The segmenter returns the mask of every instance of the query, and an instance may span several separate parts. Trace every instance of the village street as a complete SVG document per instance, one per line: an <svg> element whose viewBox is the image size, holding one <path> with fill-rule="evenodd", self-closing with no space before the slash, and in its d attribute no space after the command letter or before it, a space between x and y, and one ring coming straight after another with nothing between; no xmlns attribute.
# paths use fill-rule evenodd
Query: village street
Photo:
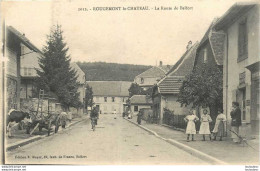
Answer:
<svg viewBox="0 0 260 171"><path fill-rule="evenodd" d="M144 130L136 126L125 120L120 115L115 120L111 114L104 115L101 115L94 133L91 129L90 121L89 119L71 127L66 130L53 135L44 139L6 153L6 163L11 164L79 164L95 165L96 164L107 164L112 165L117 164L130 164L134 165L147 164L167 164L207 164L207 163L156 137L150 134Z"/></svg>

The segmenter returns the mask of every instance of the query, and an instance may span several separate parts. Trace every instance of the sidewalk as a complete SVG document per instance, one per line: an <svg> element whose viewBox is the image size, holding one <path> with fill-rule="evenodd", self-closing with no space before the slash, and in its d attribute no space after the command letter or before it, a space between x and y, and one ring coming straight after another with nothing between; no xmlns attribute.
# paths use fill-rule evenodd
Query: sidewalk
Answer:
<svg viewBox="0 0 260 171"><path fill-rule="evenodd" d="M26 130L15 130L12 137L8 137L6 134L6 149L9 150L25 145L34 141L36 141L43 138L47 136L47 130L43 128L41 132L37 128L35 131L32 135L28 134L26 134ZM86 120L89 116L88 115L84 115L81 117L73 118L71 122L67 122L66 128L65 129L70 127L82 121ZM60 125L59 130L59 132L63 130ZM54 128L51 132L50 137L54 132Z"/></svg>
<svg viewBox="0 0 260 171"><path fill-rule="evenodd" d="M236 144L232 142L230 138L224 138L223 141L219 141L218 142L219 138L217 138L217 141L209 141L209 137L205 137L207 141L202 141L202 135L197 134L194 137L196 141L185 142L187 137L186 134L182 131L178 131L171 128L155 124L147 124L143 119L141 125L146 128L157 133L160 136L166 139L172 139L187 146L202 152L217 159L221 160L229 164L255 165L259 165L259 139L249 140L246 142L251 146L245 145L244 148L242 144ZM136 118L134 117L131 121L136 123ZM252 146L253 148L249 147Z"/></svg>

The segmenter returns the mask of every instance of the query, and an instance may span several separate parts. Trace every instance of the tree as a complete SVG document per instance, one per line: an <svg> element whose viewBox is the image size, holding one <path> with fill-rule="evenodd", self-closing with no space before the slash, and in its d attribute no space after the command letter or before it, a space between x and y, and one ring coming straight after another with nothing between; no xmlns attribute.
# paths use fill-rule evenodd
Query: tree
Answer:
<svg viewBox="0 0 260 171"><path fill-rule="evenodd" d="M200 67L196 67L192 73L186 77L186 78L183 82L181 87L180 88L180 92L177 101L181 103L181 106L186 106L192 104L192 108L199 107L209 107L213 118L217 115L217 112L218 108L222 108L223 104L223 85L222 72L218 67L214 67L204 64Z"/></svg>
<svg viewBox="0 0 260 171"><path fill-rule="evenodd" d="M94 106L93 98L93 94L92 87L90 87L87 83L86 88L86 89L85 93L86 91L85 96L85 107L87 110L89 106L90 107L92 108L93 104ZM88 109L87 111L88 114Z"/></svg>
<svg viewBox="0 0 260 171"><path fill-rule="evenodd" d="M146 98L151 98L152 94L152 92L153 88L151 87L146 90L145 90L142 88L136 83L132 83L129 89L128 88L129 94L129 98L130 98L134 95L145 95L148 97Z"/></svg>
<svg viewBox="0 0 260 171"><path fill-rule="evenodd" d="M140 95L144 94L144 90L136 83L132 83L129 89L128 88L129 94L130 99L133 95Z"/></svg>
<svg viewBox="0 0 260 171"><path fill-rule="evenodd" d="M77 91L79 84L77 81L77 75L75 70L71 69L70 64L70 57L67 53L69 49L64 41L63 36L63 32L60 25L57 25L52 28L50 35L47 36L46 44L43 49L43 56L39 58L39 63L40 69L36 69L38 76L36 79L36 86L38 90L42 89L49 94L53 93L57 96L58 100L66 110L71 106L72 107L78 108L82 106L82 104L79 99L79 94Z"/></svg>

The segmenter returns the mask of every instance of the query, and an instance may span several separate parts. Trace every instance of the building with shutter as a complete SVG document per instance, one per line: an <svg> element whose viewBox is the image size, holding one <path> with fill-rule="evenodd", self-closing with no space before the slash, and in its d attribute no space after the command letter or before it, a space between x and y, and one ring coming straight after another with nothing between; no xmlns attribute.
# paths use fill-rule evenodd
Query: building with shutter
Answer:
<svg viewBox="0 0 260 171"><path fill-rule="evenodd" d="M223 70L223 102L224 112L228 119L228 126L230 126L231 117L230 114L233 100L239 103L242 114L242 125L240 128L240 134L249 137L259 135L259 76L260 47L259 12L259 4L249 3L236 3L220 18L214 27L217 31L221 30L225 32Z"/></svg>

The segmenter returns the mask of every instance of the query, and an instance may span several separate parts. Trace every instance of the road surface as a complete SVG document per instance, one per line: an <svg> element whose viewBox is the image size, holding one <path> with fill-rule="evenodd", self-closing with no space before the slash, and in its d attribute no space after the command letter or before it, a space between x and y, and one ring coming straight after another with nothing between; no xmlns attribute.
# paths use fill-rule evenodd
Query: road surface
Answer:
<svg viewBox="0 0 260 171"><path fill-rule="evenodd" d="M96 131L92 131L89 119L82 122L54 135L47 137L42 140L32 143L20 148L6 153L6 163L11 164L72 164L101 165L147 165L145 164L154 165L199 164L207 164L206 162L199 159L158 138L142 129L132 124L120 117L114 119L113 115L101 115L97 126Z"/></svg>

